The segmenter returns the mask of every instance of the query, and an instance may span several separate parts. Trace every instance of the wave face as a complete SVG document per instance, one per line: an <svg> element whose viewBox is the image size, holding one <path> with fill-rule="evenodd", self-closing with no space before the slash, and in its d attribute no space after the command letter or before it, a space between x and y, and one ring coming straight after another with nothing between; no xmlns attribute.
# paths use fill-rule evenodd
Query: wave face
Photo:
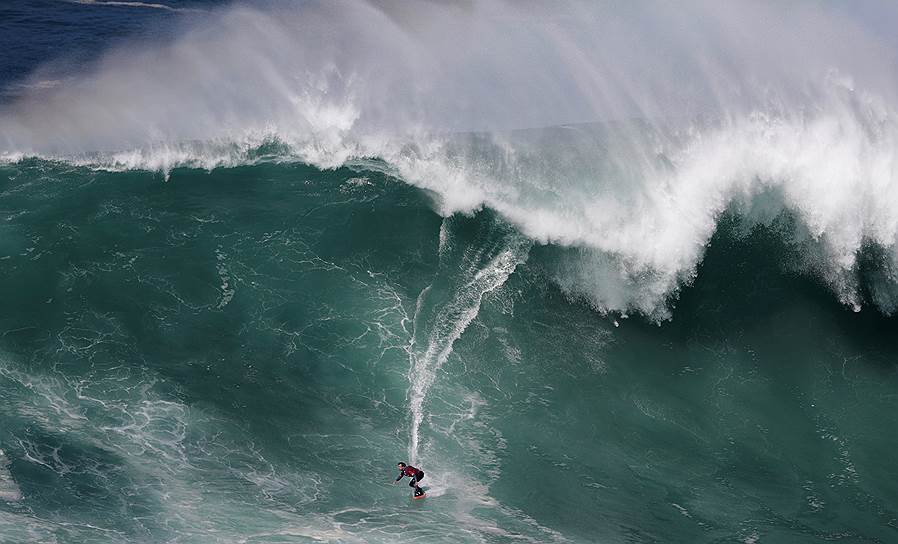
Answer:
<svg viewBox="0 0 898 544"><path fill-rule="evenodd" d="M14 5L0 21L0 44L11 35L17 54L0 60L0 424L0 540L40 542L634 542L894 541L898 501L888 452L895 451L896 398L894 313L898 308L898 98L895 67L897 9L890 4L752 3L607 4L316 2L254 6L156 1L57 3L43 11ZM407 501L408 488L389 485L399 460L424 468L428 500ZM64 26L73 50L45 65L41 54Z"/></svg>
<svg viewBox="0 0 898 544"><path fill-rule="evenodd" d="M535 244L494 211L440 217L427 194L374 170L266 164L212 170L175 168L168 178L146 171L111 172L34 159L0 167L2 217L0 355L0 535L11 541L48 542L393 542L406 537L439 542L578 542L668 539L672 541L847 538L887 541L893 536L894 486L884 454L895 449L896 398L894 317L845 311L819 285L782 268L791 259L793 220L782 217L761 228L732 211L721 218L694 283L683 291L671 322L607 319L566 295L552 278L572 261L582 262L581 250ZM428 500L411 501L408 487L390 485L398 459L424 467ZM878 256L871 253L861 263L877 272Z"/></svg>
<svg viewBox="0 0 898 544"><path fill-rule="evenodd" d="M858 309L863 302L856 257L866 243L885 249L887 267L895 268L898 218L891 205L898 197L894 41L870 21L896 20L894 8L873 5L855 15L804 3L784 11L774 4L736 7L649 5L625 8L572 3L561 8L488 2L469 7L429 3L410 10L391 3L336 2L262 11L238 7L220 11L163 44L140 42L120 47L59 87L33 90L7 106L0 117L0 145L8 158L36 155L113 168L165 170L181 165L209 168L258 160L260 153L330 168L361 158L380 158L405 181L436 193L443 215L491 207L537 242L580 248L582 255L556 270L557 280L574 295L587 297L600 311L639 312L659 320L670 316L669 303L682 284L691 280L721 213L734 203L749 207L762 193L768 197L756 221L763 222L777 209L795 213L801 224L800 238L810 238L818 246L806 267L827 281L843 302ZM887 313L895 311L895 289L882 287L872 299Z"/></svg>

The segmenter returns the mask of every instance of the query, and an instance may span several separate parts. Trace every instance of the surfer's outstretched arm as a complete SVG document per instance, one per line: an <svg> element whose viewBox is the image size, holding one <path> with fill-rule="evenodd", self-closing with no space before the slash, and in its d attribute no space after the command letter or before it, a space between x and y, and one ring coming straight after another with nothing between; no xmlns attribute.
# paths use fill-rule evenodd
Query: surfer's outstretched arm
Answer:
<svg viewBox="0 0 898 544"><path fill-rule="evenodd" d="M400 472L398 476L395 481L395 482L399 482L404 476L404 473L402 472Z"/></svg>

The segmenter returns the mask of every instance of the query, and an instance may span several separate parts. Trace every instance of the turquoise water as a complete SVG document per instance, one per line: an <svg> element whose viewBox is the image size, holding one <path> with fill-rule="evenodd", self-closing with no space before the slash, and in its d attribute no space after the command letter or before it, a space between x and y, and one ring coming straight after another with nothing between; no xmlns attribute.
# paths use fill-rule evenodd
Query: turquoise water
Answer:
<svg viewBox="0 0 898 544"><path fill-rule="evenodd" d="M420 2L415 4L358 0L221 4L214 0L125 2L37 0L0 5L0 176L0 543L80 543L559 542L582 543L884 543L898 540L898 317L898 98L894 57L898 9L885 2L762 4ZM424 469L427 498L416 502L405 482L393 485L399 460Z"/></svg>
<svg viewBox="0 0 898 544"><path fill-rule="evenodd" d="M669 323L607 317L564 295L545 275L559 257L555 248L530 244L492 213L438 217L425 194L377 172L274 164L204 171L178 169L166 180L149 172L100 172L35 159L3 167L2 435L8 499L2 505L2 532L7 541L115 542L120 541L232 542L377 541L725 541L811 542L826 539L884 542L894 539L895 509L896 386L894 321L869 310L851 314L814 280L782 269L783 238L772 227L743 232L737 215L722 221L693 286L684 289ZM416 463L425 468L429 499L411 502L409 488L390 485L396 460L408 460L415 380L431 375L423 396ZM425 354L450 348L443 360Z"/></svg>

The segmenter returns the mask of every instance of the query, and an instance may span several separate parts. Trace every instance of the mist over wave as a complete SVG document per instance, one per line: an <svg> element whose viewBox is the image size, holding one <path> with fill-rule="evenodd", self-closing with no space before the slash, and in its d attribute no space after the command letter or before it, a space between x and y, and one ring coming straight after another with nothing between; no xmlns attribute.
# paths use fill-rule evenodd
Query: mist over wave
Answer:
<svg viewBox="0 0 898 544"><path fill-rule="evenodd" d="M87 73L69 75L66 85L39 87L0 110L0 152L8 161L34 155L97 167L170 170L180 166L212 168L262 160L297 160L326 169L362 159L379 159L393 175L434 193L442 215L490 207L536 242L569 247L550 273L571 296L584 297L599 310L667 318L678 289L693 278L721 213L735 208L753 223L767 223L787 212L799 220L786 234L802 252L803 267L826 281L844 303L859 309L866 288L879 309L890 314L898 307L895 271L898 267L898 178L894 38L886 33L898 20L895 7L868 3L851 15L838 5L757 3L750 5L644 3L635 6L485 2L474 5L371 3L357 1L260 8L230 7L184 29L179 38L163 43L136 42L108 53ZM881 272L874 287L863 287L857 258L867 244L881 249Z"/></svg>

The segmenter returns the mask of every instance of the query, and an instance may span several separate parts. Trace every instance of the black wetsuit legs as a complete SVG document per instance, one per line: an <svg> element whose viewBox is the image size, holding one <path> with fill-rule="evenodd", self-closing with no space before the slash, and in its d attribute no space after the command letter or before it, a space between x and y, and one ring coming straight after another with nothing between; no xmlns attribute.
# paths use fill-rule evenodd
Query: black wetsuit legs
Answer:
<svg viewBox="0 0 898 544"><path fill-rule="evenodd" d="M409 486L414 488L416 495L423 493L423 492L417 484L423 479L424 475L424 471L419 471L415 476L411 478Z"/></svg>

